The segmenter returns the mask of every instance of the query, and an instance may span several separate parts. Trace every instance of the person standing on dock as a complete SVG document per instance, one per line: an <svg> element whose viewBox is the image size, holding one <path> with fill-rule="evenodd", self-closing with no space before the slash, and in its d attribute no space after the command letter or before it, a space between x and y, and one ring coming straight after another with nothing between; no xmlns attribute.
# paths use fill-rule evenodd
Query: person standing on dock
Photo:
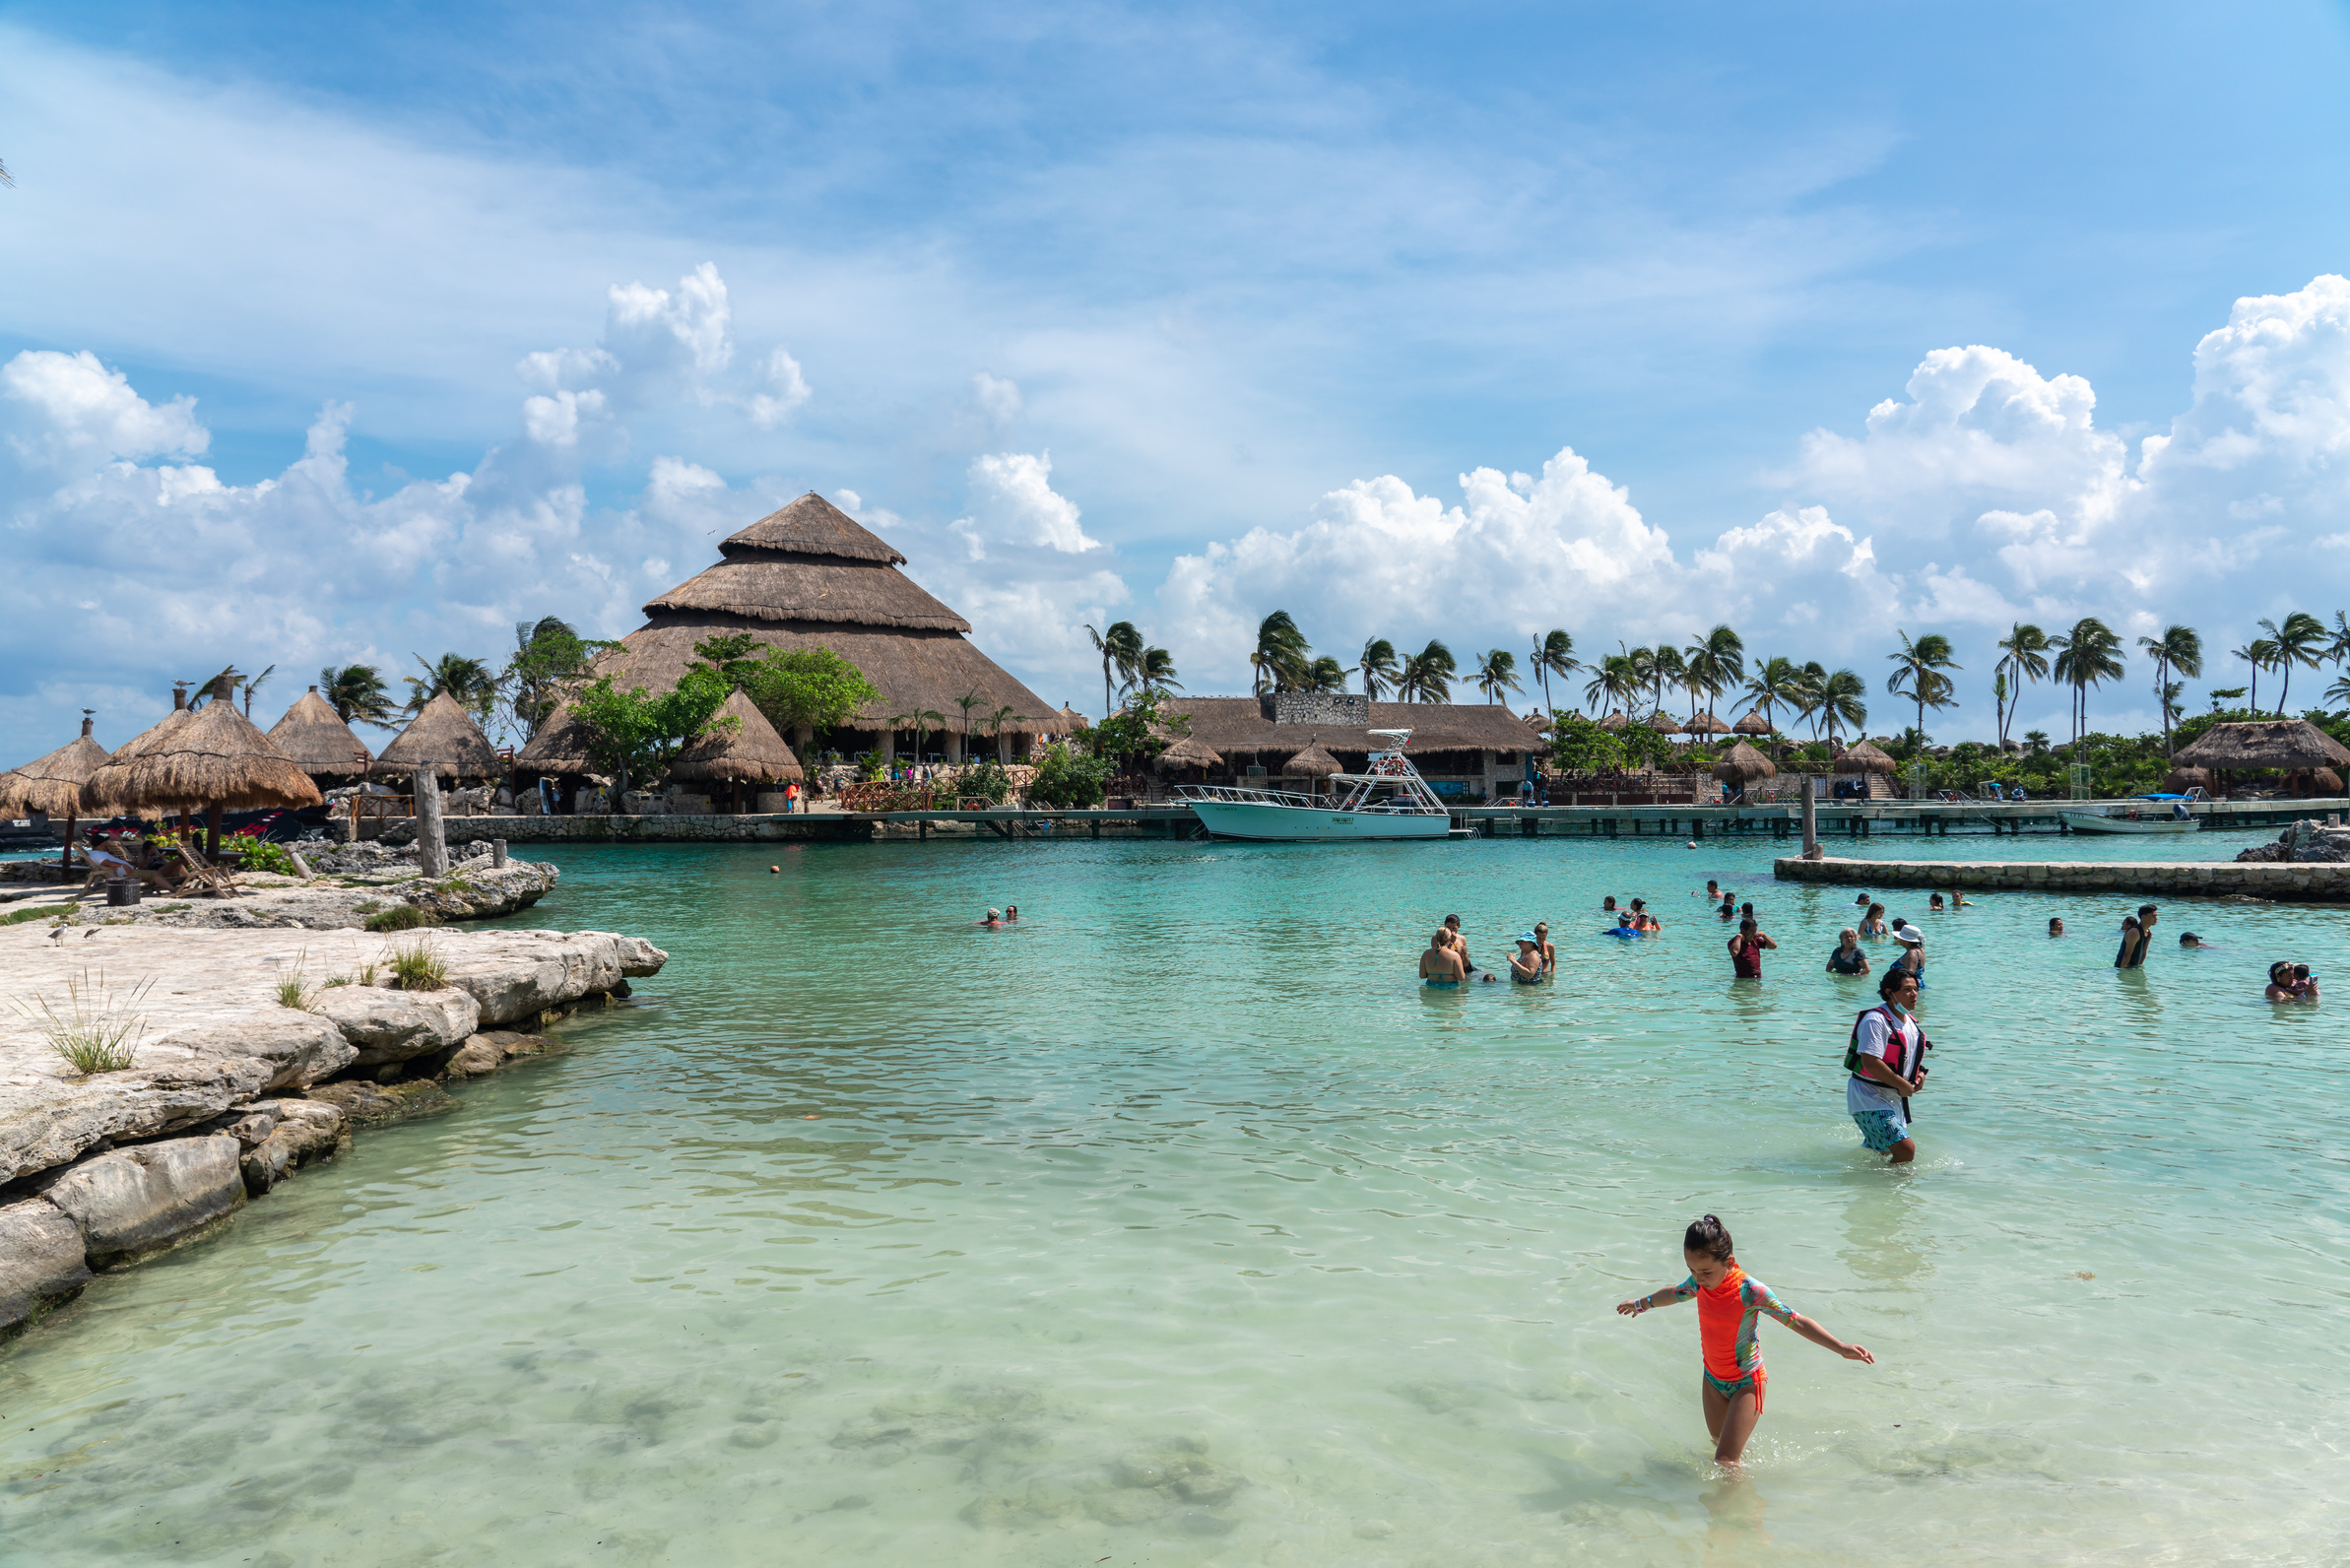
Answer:
<svg viewBox="0 0 2350 1568"><path fill-rule="evenodd" d="M1733 978L1761 980L1762 976L1762 950L1776 948L1775 941L1759 932L1756 920L1749 914L1741 921L1738 935L1732 938L1727 946L1733 965Z"/></svg>

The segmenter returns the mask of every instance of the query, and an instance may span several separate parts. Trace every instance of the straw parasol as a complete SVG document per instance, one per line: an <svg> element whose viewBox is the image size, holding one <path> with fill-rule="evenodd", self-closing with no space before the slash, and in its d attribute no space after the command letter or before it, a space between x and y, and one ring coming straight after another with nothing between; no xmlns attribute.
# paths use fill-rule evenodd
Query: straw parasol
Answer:
<svg viewBox="0 0 2350 1568"><path fill-rule="evenodd" d="M1224 759L1218 751L1196 738L1187 736L1176 741L1157 755L1153 764L1160 772L1182 767L1209 768L1222 765Z"/></svg>
<svg viewBox="0 0 2350 1568"><path fill-rule="evenodd" d="M2185 793L2191 789L2200 788L2209 793L2214 787L2214 776L2209 769L2191 766L2174 766L2163 782L2161 789L2164 793Z"/></svg>
<svg viewBox="0 0 2350 1568"><path fill-rule="evenodd" d="M1684 733L1684 727L1661 710L1648 721L1648 727L1660 734L1666 735Z"/></svg>
<svg viewBox="0 0 2350 1568"><path fill-rule="evenodd" d="M1896 765L1892 757L1872 743L1863 739L1834 758L1833 768L1835 772L1856 774L1876 773L1890 775L1896 771Z"/></svg>
<svg viewBox="0 0 2350 1568"><path fill-rule="evenodd" d="M1709 712L1693 715L1683 727L1683 733L1694 735L1718 735L1733 733L1731 726L1725 724L1715 715Z"/></svg>
<svg viewBox="0 0 2350 1568"><path fill-rule="evenodd" d="M2174 766L2193 766L2225 771L2274 769L2295 772L2350 763L2350 751L2304 718L2219 724L2174 757Z"/></svg>
<svg viewBox="0 0 2350 1568"><path fill-rule="evenodd" d="M442 779L492 778L504 773L505 765L472 717L446 691L436 694L408 726L377 756L373 770L378 776L405 777L429 769Z"/></svg>
<svg viewBox="0 0 2350 1568"><path fill-rule="evenodd" d="M1723 759L1715 764L1712 775L1723 783L1743 786L1776 776L1778 770L1775 763L1741 738L1734 744Z"/></svg>
<svg viewBox="0 0 2350 1568"><path fill-rule="evenodd" d="M80 792L81 816L99 819L121 814L129 807L122 793L127 784L130 766L136 759L163 743L192 716L186 706L185 689L174 689L174 707L163 719L116 749L84 784Z"/></svg>
<svg viewBox="0 0 2350 1568"><path fill-rule="evenodd" d="M267 734L274 745L313 778L363 778L374 758L312 685Z"/></svg>
<svg viewBox="0 0 2350 1568"><path fill-rule="evenodd" d="M1750 710L1732 726L1733 733L1746 736L1768 736L1775 733L1773 724L1758 710Z"/></svg>
<svg viewBox="0 0 2350 1568"><path fill-rule="evenodd" d="M2306 776L2313 795L2328 798L2339 797L2343 791L2342 777L2331 767L2320 767L2309 771Z"/></svg>
<svg viewBox="0 0 2350 1568"><path fill-rule="evenodd" d="M224 809L297 808L320 805L322 797L312 780L234 706L230 678L223 676L215 686L213 697L201 710L193 710L132 760L115 794L123 808L134 811L150 808L190 812L201 807L208 810L208 851L216 854Z"/></svg>
<svg viewBox="0 0 2350 1568"><path fill-rule="evenodd" d="M1281 771L1286 776L1324 778L1343 771L1342 766L1334 755L1320 746L1318 735L1310 741L1308 746L1291 756L1283 765Z"/></svg>
<svg viewBox="0 0 2350 1568"><path fill-rule="evenodd" d="M689 781L723 781L737 786L749 782L772 783L800 779L805 775L795 754L749 696L738 688L721 706L709 727L681 753L670 769L673 778ZM731 717L740 722L730 730L718 727L717 720Z"/></svg>
<svg viewBox="0 0 2350 1568"><path fill-rule="evenodd" d="M1082 728L1089 727L1089 718L1066 703L1051 718L1059 724L1059 734L1070 735Z"/></svg>
<svg viewBox="0 0 2350 1568"><path fill-rule="evenodd" d="M1613 731L1626 729L1631 721L1626 714L1619 712L1610 712L1598 721L1600 728Z"/></svg>
<svg viewBox="0 0 2350 1568"><path fill-rule="evenodd" d="M37 814L65 817L65 848L60 865L69 868L74 825L80 807L81 788L96 770L108 759L109 753L93 739L93 719L85 714L80 736L64 747L0 775L0 817Z"/></svg>

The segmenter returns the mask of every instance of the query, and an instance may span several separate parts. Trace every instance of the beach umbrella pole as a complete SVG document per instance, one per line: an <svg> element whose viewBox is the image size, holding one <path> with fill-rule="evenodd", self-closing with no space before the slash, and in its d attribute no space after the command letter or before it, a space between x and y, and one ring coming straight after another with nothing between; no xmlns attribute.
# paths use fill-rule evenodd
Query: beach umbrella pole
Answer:
<svg viewBox="0 0 2350 1568"><path fill-rule="evenodd" d="M220 852L224 813L224 806L216 802L210 806L207 813L206 825L207 840L206 849L208 858L217 860Z"/></svg>

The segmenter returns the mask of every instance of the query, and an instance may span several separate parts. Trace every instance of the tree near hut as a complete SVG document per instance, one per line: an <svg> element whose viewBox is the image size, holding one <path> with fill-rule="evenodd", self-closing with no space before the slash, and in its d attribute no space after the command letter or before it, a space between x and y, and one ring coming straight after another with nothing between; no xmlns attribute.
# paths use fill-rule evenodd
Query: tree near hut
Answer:
<svg viewBox="0 0 2350 1568"><path fill-rule="evenodd" d="M498 696L498 678L484 661L446 652L436 661L426 662L421 654L412 654L425 675L402 678L411 690L405 709L413 714L420 713L433 698L444 693L480 722L489 721Z"/></svg>
<svg viewBox="0 0 2350 1568"><path fill-rule="evenodd" d="M1621 704L1628 710L1631 697L1639 687L1638 669L1628 652L1621 651L1621 643L1617 655L1604 655L1598 665L1589 667L1593 677L1584 689L1586 700L1602 706L1602 718Z"/></svg>
<svg viewBox="0 0 2350 1568"><path fill-rule="evenodd" d="M2326 654L2330 644L2328 634L2322 623L2306 612L2292 612L2280 624L2268 620L2259 621L2258 625L2269 634L2273 649L2272 662L2283 672L2277 713L2282 718L2287 708L2291 673L2296 664L2314 669Z"/></svg>
<svg viewBox="0 0 2350 1568"><path fill-rule="evenodd" d="M672 690L655 697L642 686L622 690L617 681L625 672L608 672L576 692L569 701L589 757L616 776L616 794L626 794L631 778L656 778L685 747L699 737L735 688L733 682L707 663L689 665Z"/></svg>
<svg viewBox="0 0 2350 1568"><path fill-rule="evenodd" d="M1309 686L1311 647L1287 611L1276 610L1263 619L1258 629L1255 646L1248 661L1255 674L1253 695L1299 689Z"/></svg>
<svg viewBox="0 0 2350 1568"><path fill-rule="evenodd" d="M1130 621L1110 623L1106 631L1098 631L1088 622L1085 627L1094 649L1102 658L1105 688L1105 719L1114 709L1114 680L1132 681L1134 671L1143 651L1144 643L1139 630Z"/></svg>
<svg viewBox="0 0 2350 1568"><path fill-rule="evenodd" d="M1549 678L1555 674L1564 682L1582 665L1575 655L1573 637L1563 629L1552 629L1534 642L1529 669L1540 685L1543 695L1543 708L1548 711L1552 706L1548 686Z"/></svg>
<svg viewBox="0 0 2350 1568"><path fill-rule="evenodd" d="M1450 701L1452 681L1457 673L1456 661L1448 647L1440 641L1432 638L1420 653L1405 657L1397 693L1403 702L1442 703Z"/></svg>
<svg viewBox="0 0 2350 1568"><path fill-rule="evenodd" d="M1709 712L1717 705L1722 693L1734 687L1744 675L1745 663L1742 638L1728 623L1718 623L1703 636L1694 639L1686 651L1684 682L1692 689L1692 708L1694 713L1696 691L1705 692Z"/></svg>
<svg viewBox="0 0 2350 1568"><path fill-rule="evenodd" d="M2023 686L2048 678L2050 644L2045 632L2038 625L2012 621L2010 633L1995 644L2001 656L1994 666L1994 673L2004 673L2007 679L2007 693L2001 698L1995 722L1995 732L2002 749L2006 741L2008 727L2015 713L2008 697L2020 702Z"/></svg>
<svg viewBox="0 0 2350 1568"><path fill-rule="evenodd" d="M382 729L393 728L399 720L381 672L377 668L354 663L337 669L331 665L320 670L319 694L347 725L356 719Z"/></svg>
<svg viewBox="0 0 2350 1568"><path fill-rule="evenodd" d="M1104 797L1108 763L1100 757L1078 753L1063 743L1054 742L1036 760L1036 775L1028 788L1027 799L1031 806L1058 810L1080 809L1098 805Z"/></svg>
<svg viewBox="0 0 2350 1568"><path fill-rule="evenodd" d="M1898 631L1903 650L1887 657L1898 667L1886 685L1890 694L1911 696L1917 706L1917 726L1923 733L1926 709L1930 706L1937 710L1956 705L1953 683L1941 671L1962 668L1953 662L1951 641L1940 633L1927 633L1913 641L1906 631Z"/></svg>
<svg viewBox="0 0 2350 1568"><path fill-rule="evenodd" d="M1779 706L1798 707L1800 700L1801 668L1784 656L1771 656L1760 663L1745 681L1743 690L1749 710L1757 712L1776 732L1775 709Z"/></svg>
<svg viewBox="0 0 2350 1568"><path fill-rule="evenodd" d="M1090 733L1089 745L1095 756L1128 768L1145 762L1167 744L1162 728L1188 733L1188 715L1164 715L1156 692L1142 692Z"/></svg>
<svg viewBox="0 0 2350 1568"><path fill-rule="evenodd" d="M1374 638L1365 642L1357 667L1362 679L1364 695L1376 702L1401 680L1401 669L1395 648L1388 639Z"/></svg>
<svg viewBox="0 0 2350 1568"><path fill-rule="evenodd" d="M1562 774L1589 776L1627 771L1670 757L1674 750L1668 738L1645 725L1633 724L1614 730L1577 714L1554 710L1547 744L1552 767Z"/></svg>
<svg viewBox="0 0 2350 1568"><path fill-rule="evenodd" d="M2156 686L2162 721L2166 755L2170 755L2172 731L2177 717L2177 700L2182 688L2169 679L2173 672L2190 678L2199 678L2202 666L2202 650L2198 633L2193 628L2174 623L2159 638L2140 636L2137 644L2150 655L2155 665Z"/></svg>
<svg viewBox="0 0 2350 1568"><path fill-rule="evenodd" d="M1176 678L1179 673L1170 650L1159 647L1146 647L1142 652L1138 667L1137 679L1142 689L1163 691L1181 688L1181 684Z"/></svg>
<svg viewBox="0 0 2350 1568"><path fill-rule="evenodd" d="M827 647L818 646L789 650L763 645L751 633L735 632L695 642L696 659L720 672L732 686L741 687L778 733L794 744L803 744L816 732L841 727L885 698L855 665Z"/></svg>
<svg viewBox="0 0 2350 1568"><path fill-rule="evenodd" d="M1343 693L1346 689L1346 670L1335 657L1326 655L1315 659L1308 669L1305 689L1320 693Z"/></svg>
<svg viewBox="0 0 2350 1568"><path fill-rule="evenodd" d="M1857 735L1867 723L1867 709L1862 699L1866 688L1863 681L1857 673L1849 670L1840 670L1821 676L1817 688L1817 710L1829 745L1833 749L1840 728L1848 724Z"/></svg>
<svg viewBox="0 0 2350 1568"><path fill-rule="evenodd" d="M516 624L516 649L500 679L510 714L526 735L537 731L560 704L562 688L587 677L592 660L598 652L620 646L614 642L582 638L570 624L556 617L546 617L536 621Z"/></svg>
<svg viewBox="0 0 2350 1568"><path fill-rule="evenodd" d="M1488 650L1480 657L1472 683L1486 694L1489 704L1498 701L1500 692L1505 690L1516 692L1523 688L1516 673L1515 658L1511 652L1499 648Z"/></svg>

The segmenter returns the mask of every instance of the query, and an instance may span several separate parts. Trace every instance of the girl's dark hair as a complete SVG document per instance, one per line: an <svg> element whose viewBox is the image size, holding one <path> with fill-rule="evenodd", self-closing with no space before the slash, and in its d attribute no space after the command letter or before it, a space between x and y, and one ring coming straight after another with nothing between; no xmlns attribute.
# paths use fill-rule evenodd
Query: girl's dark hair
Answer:
<svg viewBox="0 0 2350 1568"><path fill-rule="evenodd" d="M1897 960L1880 979L1878 989L1881 998L1889 999L1911 973L1906 966Z"/></svg>
<svg viewBox="0 0 2350 1568"><path fill-rule="evenodd" d="M1684 1239L1684 1250L1703 1254L1717 1261L1727 1261L1734 1251L1731 1235L1716 1215L1707 1214L1687 1227Z"/></svg>

